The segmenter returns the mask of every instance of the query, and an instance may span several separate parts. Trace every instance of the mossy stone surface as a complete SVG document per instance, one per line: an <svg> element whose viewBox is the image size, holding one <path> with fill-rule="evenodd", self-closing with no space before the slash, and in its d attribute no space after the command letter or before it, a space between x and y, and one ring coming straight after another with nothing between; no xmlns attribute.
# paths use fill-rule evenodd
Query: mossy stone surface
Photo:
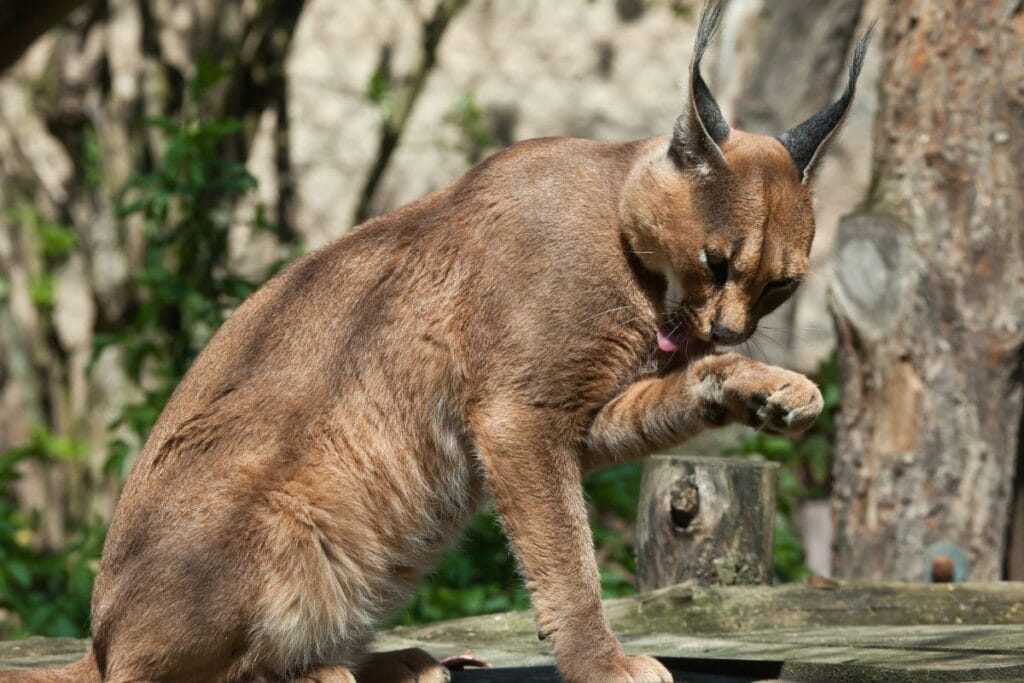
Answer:
<svg viewBox="0 0 1024 683"><path fill-rule="evenodd" d="M637 597L607 601L607 612L627 651L651 653L663 659L680 681L749 681L776 678L798 681L911 681L1024 680L1024 582L988 584L881 584L827 583L828 589L806 586L701 588L684 584ZM496 670L455 672L455 682L496 683L511 681L557 681L548 643L538 640L529 612L512 612L395 629L381 633L374 648L382 650L421 647L440 659L470 651L476 657L492 664ZM88 646L84 640L36 638L0 643L0 668L56 666L78 659Z"/></svg>

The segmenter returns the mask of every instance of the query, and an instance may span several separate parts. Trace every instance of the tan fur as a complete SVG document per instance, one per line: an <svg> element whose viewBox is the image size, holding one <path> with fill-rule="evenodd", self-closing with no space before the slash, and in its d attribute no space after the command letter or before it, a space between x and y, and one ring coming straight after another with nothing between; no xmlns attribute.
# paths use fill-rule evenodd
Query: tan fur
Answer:
<svg viewBox="0 0 1024 683"><path fill-rule="evenodd" d="M433 195L370 222L295 263L235 311L182 381L134 466L110 529L93 599L94 664L84 662L68 680L242 681L314 678L318 666L335 665L333 677L361 662L374 625L393 611L451 542L485 495L492 495L529 585L539 630L550 637L562 674L570 681L668 680L662 667L650 658L624 656L605 619L580 478L585 469L642 456L730 418L781 432L806 428L821 409L815 386L801 376L726 353L685 364L654 349L654 330L665 316L666 268L681 282L690 335L701 338L716 318L749 332L766 307L756 299L768 279L804 273L813 230L810 198L780 144L771 139L734 132L722 150L734 174L718 185L706 185L676 168L666 155L667 138L621 144L565 139L534 140L513 146ZM720 290L712 286L697 251L708 244L729 255L737 276Z"/></svg>
<svg viewBox="0 0 1024 683"><path fill-rule="evenodd" d="M598 575L580 482L584 470L647 455L711 426L734 420L779 433L806 429L823 407L817 387L803 376L732 354L706 355L716 325L733 332L732 343L748 338L760 317L784 301L806 269L814 228L810 194L782 143L732 130L709 162L680 168L665 137L618 144L571 139L528 140L492 157L447 188L374 220L291 265L235 311L183 379L134 465L110 528L93 597L93 653L74 669L23 676L17 680L348 681L361 662L358 679L443 680L444 671L417 651L364 659L374 626L394 610L451 543L484 497L492 496L528 584L539 631L549 637L564 678L585 683L670 680L664 668L650 657L626 657L602 613ZM671 320L703 353L658 351L654 331ZM728 278L717 284L707 254L727 262ZM781 277L797 279L771 294L762 291Z"/></svg>

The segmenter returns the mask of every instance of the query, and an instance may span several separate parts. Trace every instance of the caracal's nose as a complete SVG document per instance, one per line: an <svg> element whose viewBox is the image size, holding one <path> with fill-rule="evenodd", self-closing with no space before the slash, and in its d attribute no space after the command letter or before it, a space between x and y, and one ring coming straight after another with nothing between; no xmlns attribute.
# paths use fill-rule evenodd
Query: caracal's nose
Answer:
<svg viewBox="0 0 1024 683"><path fill-rule="evenodd" d="M743 333L720 324L716 322L712 324L709 336L710 340L714 343L727 345L741 342L743 338Z"/></svg>

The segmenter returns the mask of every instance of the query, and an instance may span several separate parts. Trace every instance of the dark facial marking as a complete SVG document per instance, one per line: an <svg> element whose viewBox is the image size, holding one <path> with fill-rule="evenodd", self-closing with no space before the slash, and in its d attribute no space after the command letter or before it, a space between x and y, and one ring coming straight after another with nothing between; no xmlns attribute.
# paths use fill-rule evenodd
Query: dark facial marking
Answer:
<svg viewBox="0 0 1024 683"><path fill-rule="evenodd" d="M717 250L705 248L704 251L706 257L708 270L710 271L715 287L719 288L723 287L727 283L730 268L728 258Z"/></svg>

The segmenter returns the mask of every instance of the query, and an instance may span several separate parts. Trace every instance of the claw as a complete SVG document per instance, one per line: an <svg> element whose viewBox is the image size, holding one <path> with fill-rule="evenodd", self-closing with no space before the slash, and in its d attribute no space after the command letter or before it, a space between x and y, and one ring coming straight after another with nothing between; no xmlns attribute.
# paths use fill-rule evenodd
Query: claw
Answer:
<svg viewBox="0 0 1024 683"><path fill-rule="evenodd" d="M450 656L443 659L439 662L450 670L461 670L466 667L483 668L492 668L490 664L476 658L472 654L468 649L463 655Z"/></svg>

